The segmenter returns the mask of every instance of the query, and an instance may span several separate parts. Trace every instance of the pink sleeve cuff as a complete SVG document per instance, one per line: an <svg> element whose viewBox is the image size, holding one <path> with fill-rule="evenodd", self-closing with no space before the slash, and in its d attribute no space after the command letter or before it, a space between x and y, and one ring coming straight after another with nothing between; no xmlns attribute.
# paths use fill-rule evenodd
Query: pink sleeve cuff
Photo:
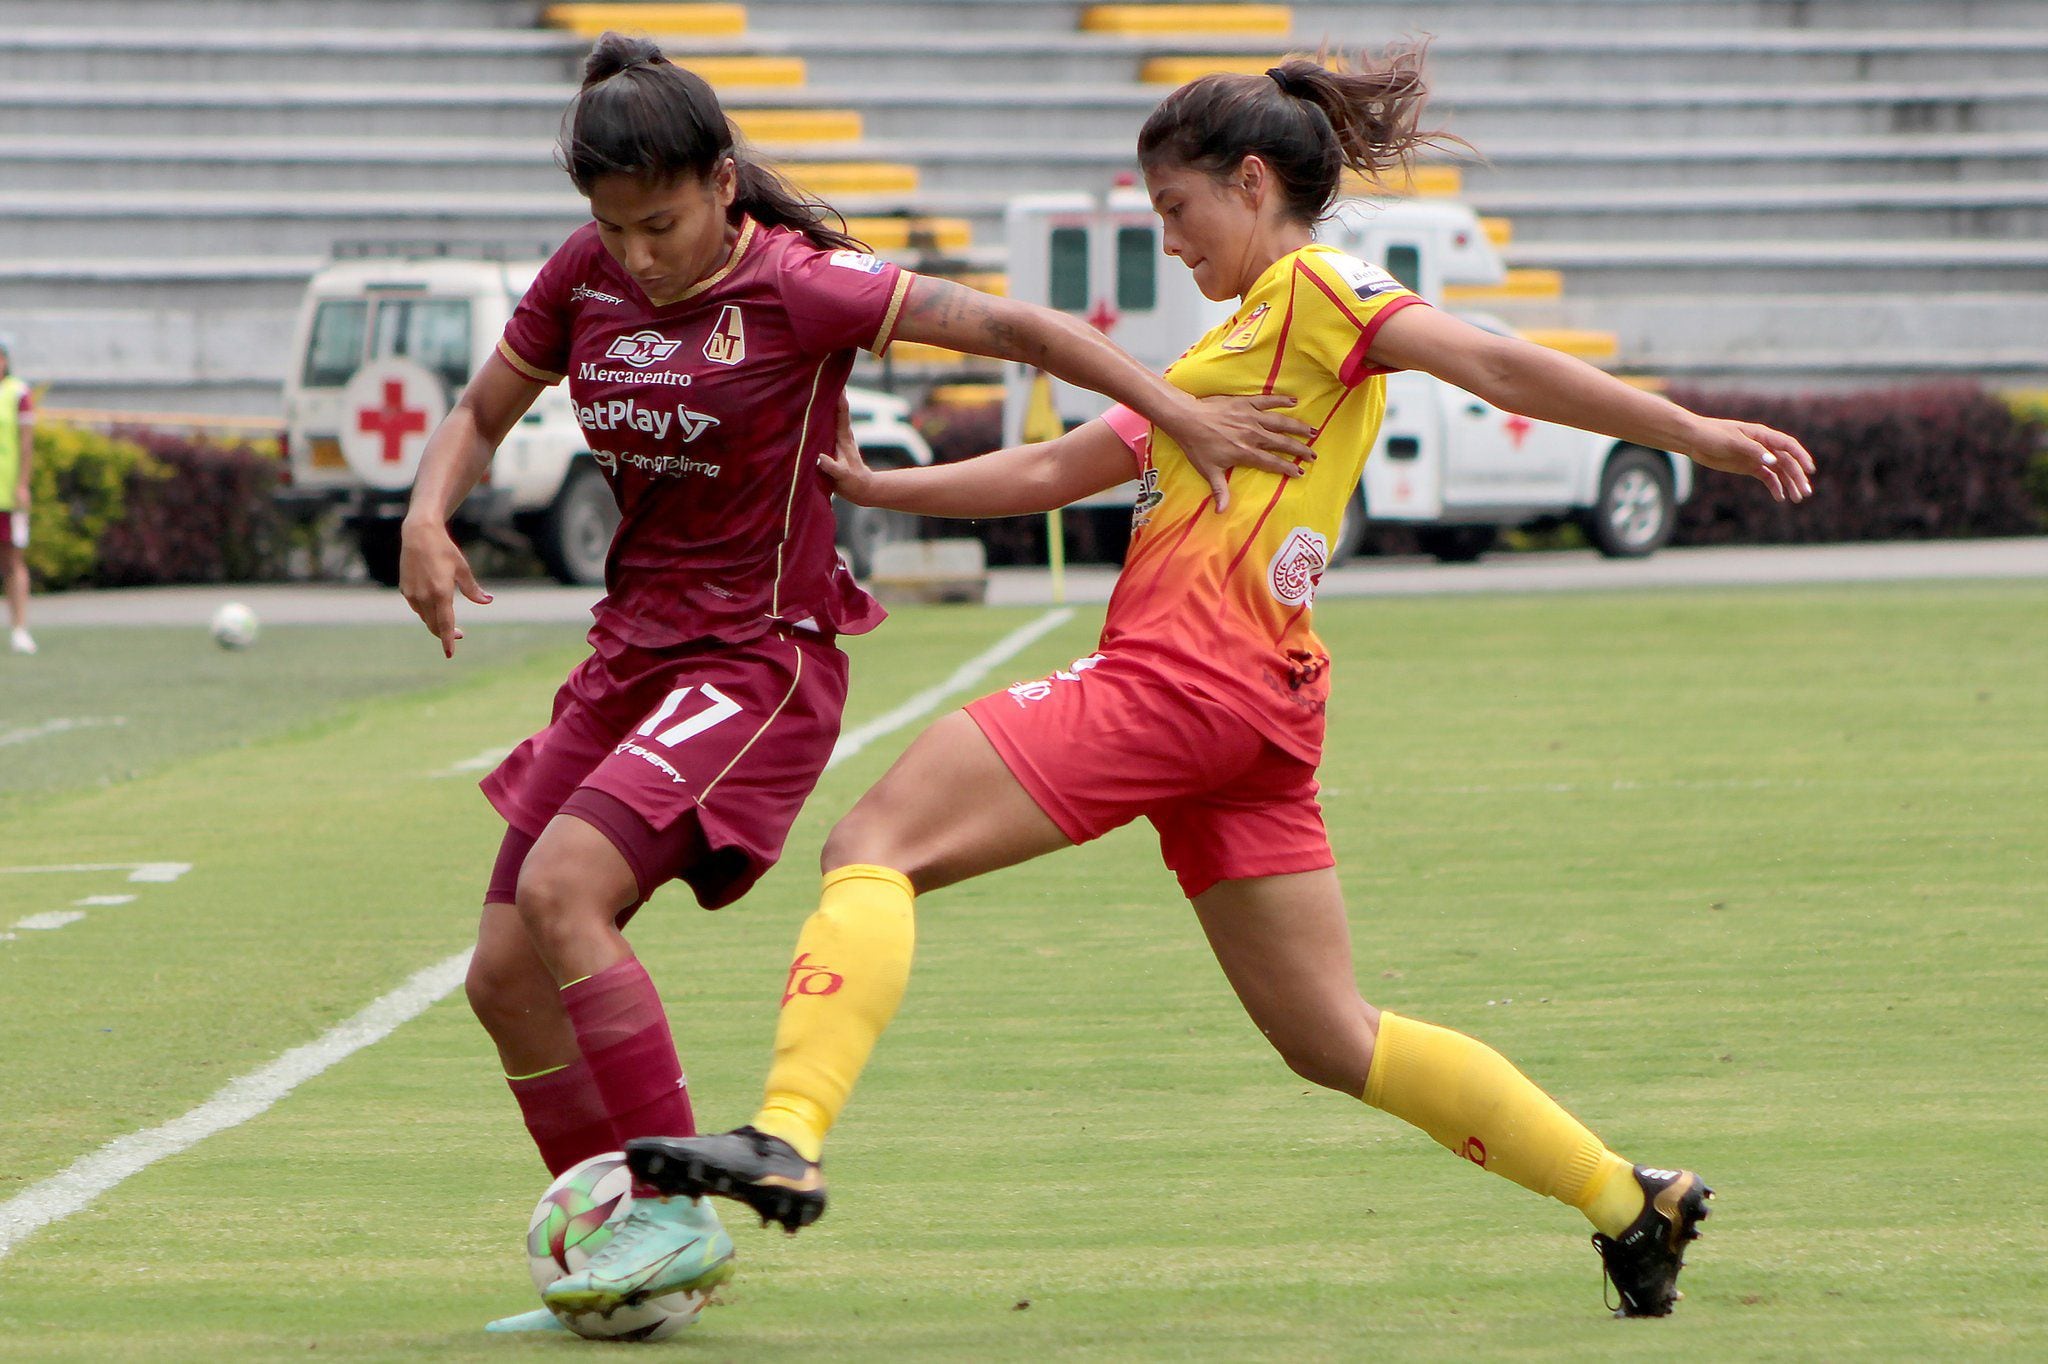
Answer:
<svg viewBox="0 0 2048 1364"><path fill-rule="evenodd" d="M1144 468L1149 450L1152 426L1148 418L1121 404L1107 411L1102 419L1129 449L1140 471Z"/></svg>

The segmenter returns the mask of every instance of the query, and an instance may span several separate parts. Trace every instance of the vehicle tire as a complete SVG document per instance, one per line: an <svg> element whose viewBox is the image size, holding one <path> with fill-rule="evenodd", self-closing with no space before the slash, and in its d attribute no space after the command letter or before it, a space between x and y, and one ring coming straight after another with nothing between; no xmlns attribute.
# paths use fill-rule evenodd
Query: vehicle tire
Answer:
<svg viewBox="0 0 2048 1364"><path fill-rule="evenodd" d="M402 544L402 522L396 518L359 521L355 527L355 539L369 577L383 587L396 588L400 581L400 560Z"/></svg>
<svg viewBox="0 0 2048 1364"><path fill-rule="evenodd" d="M1496 526L1429 526L1416 530L1417 543L1423 551L1443 563L1472 563L1497 545L1500 532Z"/></svg>
<svg viewBox="0 0 2048 1364"><path fill-rule="evenodd" d="M1346 505L1338 531L1329 551L1328 566L1332 568L1342 566L1360 553L1365 545L1368 533L1368 517L1364 497L1364 491L1361 486Z"/></svg>
<svg viewBox="0 0 2048 1364"><path fill-rule="evenodd" d="M1582 520L1586 534L1600 552L1607 557L1627 558L1647 556L1668 542L1675 527L1676 505L1670 468L1662 455L1636 447L1621 447L1610 458L1602 476L1598 501Z"/></svg>
<svg viewBox="0 0 2048 1364"><path fill-rule="evenodd" d="M620 519L619 507L597 467L581 459L573 464L561 490L540 520L531 537L535 549L552 576L565 585L593 586L602 584L607 553Z"/></svg>
<svg viewBox="0 0 2048 1364"><path fill-rule="evenodd" d="M911 541L918 539L920 518L913 514L860 506L835 498L836 542L849 568L856 577L864 579L872 575L876 550L884 544ZM897 453L876 451L865 455L866 462L875 470L909 467L911 461Z"/></svg>

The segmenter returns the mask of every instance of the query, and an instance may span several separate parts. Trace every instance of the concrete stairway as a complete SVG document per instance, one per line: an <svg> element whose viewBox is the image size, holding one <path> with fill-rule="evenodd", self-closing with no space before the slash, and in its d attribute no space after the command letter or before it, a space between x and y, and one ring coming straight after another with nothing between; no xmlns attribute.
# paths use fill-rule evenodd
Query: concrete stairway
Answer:
<svg viewBox="0 0 2048 1364"><path fill-rule="evenodd" d="M1284 32L1094 32L1075 0L752 0L742 30L663 38L671 55L710 74L749 137L887 242L943 239L943 250L897 251L925 268L1001 270L1003 200L1020 191L1104 184L1131 168L1135 129L1173 80L1205 65L1259 68L1282 50L1434 31L1432 117L1475 142L1488 159L1463 168L1466 198L1512 222L1511 264L1562 272L1564 289L1474 303L1523 326L1613 330L1630 369L1773 385L1877 381L1938 372L2038 386L2048 379L2048 4L2035 0L1392 0L1294 4ZM54 386L52 405L275 412L299 285L337 240L557 241L582 220L582 204L551 163L551 141L588 38L541 25L542 3L449 0L0 0L0 329L15 335L21 370Z"/></svg>

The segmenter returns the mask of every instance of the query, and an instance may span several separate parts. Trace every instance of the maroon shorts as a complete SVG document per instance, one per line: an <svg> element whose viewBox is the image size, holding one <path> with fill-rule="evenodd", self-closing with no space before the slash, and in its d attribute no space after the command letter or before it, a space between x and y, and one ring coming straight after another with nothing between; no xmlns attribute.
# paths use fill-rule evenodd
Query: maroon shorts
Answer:
<svg viewBox="0 0 2048 1364"><path fill-rule="evenodd" d="M1113 653L1085 658L1045 679L1022 683L970 703L966 710L1028 793L1071 841L1085 843L1142 815L1156 827L1165 861L1191 900L1220 881L1323 869L1335 865L1318 802L1315 766L1281 749L1232 709L1155 667Z"/></svg>
<svg viewBox="0 0 2048 1364"><path fill-rule="evenodd" d="M634 871L643 898L668 879L683 879L706 908L717 908L740 898L778 859L790 826L821 774L838 737L848 678L846 656L828 639L794 630L739 644L657 651L627 648L585 659L557 693L550 725L516 748L482 783L483 792L511 827L486 902L510 902L525 848L558 813L569 813L595 826L616 845Z"/></svg>

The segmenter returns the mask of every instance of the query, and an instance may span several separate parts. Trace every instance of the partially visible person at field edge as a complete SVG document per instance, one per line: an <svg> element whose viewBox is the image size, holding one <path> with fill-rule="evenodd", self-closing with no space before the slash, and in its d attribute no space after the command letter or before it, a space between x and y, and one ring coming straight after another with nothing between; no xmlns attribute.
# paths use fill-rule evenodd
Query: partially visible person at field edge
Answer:
<svg viewBox="0 0 2048 1364"><path fill-rule="evenodd" d="M884 614L837 559L829 482L822 471L855 352L909 340L1033 364L1131 405L1199 453L1218 490L1236 466L1296 471L1307 427L1244 403L1220 414L1147 370L1082 322L907 271L875 256L739 147L712 88L647 42L608 33L596 43L562 133L561 160L593 215L543 266L489 359L429 440L403 528L400 590L451 658L459 638L454 595L489 603L446 524L542 389L567 378L585 438L621 509L586 659L556 694L551 721L484 779L483 790L508 824L490 879L466 987L546 1166L557 1173L636 1136L692 1130L692 1107L660 997L621 930L658 886L679 878L707 909L737 901L774 862L839 733L848 669L835 637L874 629ZM660 1255L664 1267L632 1286L641 1295L707 1287L730 1273L731 1244L709 1207L645 1189L614 1240ZM554 1318L540 1311L493 1323L498 1330L551 1328ZM587 1305L571 1283L546 1301L571 1313Z"/></svg>
<svg viewBox="0 0 2048 1364"><path fill-rule="evenodd" d="M1145 815L1249 1017L1297 1074L1409 1121L1462 1158L1584 1212L1623 1316L1665 1315L1711 1191L1689 1170L1632 1166L1482 1041L1373 1006L1357 989L1345 909L1317 797L1330 661L1310 622L1315 586L1381 420L1387 371L1422 369L1514 413L1593 430L1762 482L1782 501L1808 495L1813 461L1792 437L1759 425L1703 418L1560 353L1474 328L1424 303L1383 270L1313 241L1347 168L1378 178L1398 170L1422 141L1420 51L1401 48L1354 72L1296 57L1262 75L1208 75L1168 96L1141 130L1138 152L1167 253L1182 260L1207 298L1238 301L1235 313L1196 342L1167 373L1189 395L1289 394L1322 456L1299 481L1238 470L1231 512L1217 517L1177 435L1122 407L1058 439L925 470L871 473L843 432L831 468L840 494L856 502L937 517L1038 513L1138 477L1132 538L1097 651L1047 678L1000 690L933 724L827 837L821 905L802 931L787 981L764 1103L750 1125L720 1136L628 1142L635 1176L667 1192L725 1194L794 1230L824 1211L821 1145L904 990L913 953L913 896L1081 842ZM603 1273L628 1273L632 1246L599 1253Z"/></svg>
<svg viewBox="0 0 2048 1364"><path fill-rule="evenodd" d="M26 625L30 584L25 552L28 548L34 425L33 397L27 383L12 373L11 340L0 336L0 513L5 513L0 535L0 576L4 576L10 624L10 651L31 656L38 648Z"/></svg>

